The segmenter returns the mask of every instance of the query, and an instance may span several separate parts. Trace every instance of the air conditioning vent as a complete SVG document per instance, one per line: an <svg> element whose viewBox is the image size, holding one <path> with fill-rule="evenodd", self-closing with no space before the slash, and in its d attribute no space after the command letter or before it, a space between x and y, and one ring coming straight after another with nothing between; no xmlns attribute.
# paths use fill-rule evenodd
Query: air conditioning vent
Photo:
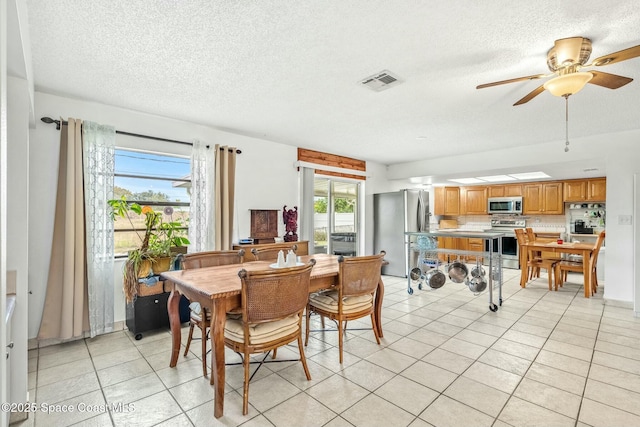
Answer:
<svg viewBox="0 0 640 427"><path fill-rule="evenodd" d="M361 81L360 80L360 84L369 88L374 91L378 92L384 90L401 83L400 78L387 70L384 70L380 72L366 78Z"/></svg>

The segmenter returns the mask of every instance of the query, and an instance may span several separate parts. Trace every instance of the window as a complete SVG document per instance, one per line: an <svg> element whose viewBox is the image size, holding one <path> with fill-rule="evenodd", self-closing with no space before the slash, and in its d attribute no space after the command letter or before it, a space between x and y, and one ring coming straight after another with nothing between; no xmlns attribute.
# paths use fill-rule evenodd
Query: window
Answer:
<svg viewBox="0 0 640 427"><path fill-rule="evenodd" d="M179 220L185 224L184 235L187 236L189 215L191 182L190 169L190 159L185 157L152 153L118 148L115 152L114 198L126 197L127 201L150 206L156 211L163 212L163 221L175 221ZM131 221L123 218L117 218L114 224L114 255L119 256L126 256L129 250L139 247L144 230L144 222L142 217L131 217Z"/></svg>
<svg viewBox="0 0 640 427"><path fill-rule="evenodd" d="M348 256L353 256L357 255L358 205L359 182L334 179L316 175L314 182L314 253L330 253Z"/></svg>

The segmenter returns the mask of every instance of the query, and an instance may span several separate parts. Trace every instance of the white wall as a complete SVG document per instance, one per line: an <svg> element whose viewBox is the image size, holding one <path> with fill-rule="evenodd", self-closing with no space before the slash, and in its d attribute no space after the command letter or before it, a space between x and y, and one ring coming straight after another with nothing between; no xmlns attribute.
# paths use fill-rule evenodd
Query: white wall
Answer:
<svg viewBox="0 0 640 427"><path fill-rule="evenodd" d="M36 92L36 127L29 132L31 137L29 199L31 207L29 214L29 258L30 266L29 287L32 292L29 319L29 338L37 337L45 298L53 224L59 143L59 134L54 125L43 124L39 119L45 116L56 118L77 118L112 125L119 130L184 141L196 139L209 143L235 146L243 150L237 160L236 183L236 215L233 233L233 241L250 236L250 209L282 209L285 204L289 207L300 205L298 198L298 172L294 164L297 160L297 147L282 144L227 132L200 125L94 103L87 102ZM141 148L189 155L189 146L163 143L144 139L117 136L116 144L137 145ZM125 320L125 309L121 275L122 262L116 262L115 299L115 321ZM283 235L285 231L283 222L279 220L279 234Z"/></svg>
<svg viewBox="0 0 640 427"><path fill-rule="evenodd" d="M29 305L28 284L28 246L29 226L25 212L29 212L28 199L28 171L29 137L28 133L30 104L28 86L26 80L10 77L8 81L8 109L7 120L8 124L7 171L7 254L6 260L7 270L16 270L16 304L12 324L12 339L14 343L11 358L11 398L13 402L24 402L27 396L28 378L28 351L27 332Z"/></svg>

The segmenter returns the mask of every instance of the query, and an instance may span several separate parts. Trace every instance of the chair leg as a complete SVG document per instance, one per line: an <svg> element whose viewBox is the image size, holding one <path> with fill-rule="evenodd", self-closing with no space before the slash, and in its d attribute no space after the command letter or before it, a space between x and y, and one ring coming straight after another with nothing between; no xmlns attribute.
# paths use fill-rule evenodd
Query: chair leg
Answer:
<svg viewBox="0 0 640 427"><path fill-rule="evenodd" d="M203 375L206 379L208 376L206 359L207 353L207 341L206 324L202 324L204 325L200 325L201 329L201 337L202 359Z"/></svg>
<svg viewBox="0 0 640 427"><path fill-rule="evenodd" d="M551 267L547 269L548 279L548 285L549 291L552 291L553 289L552 281L553 277L553 268Z"/></svg>
<svg viewBox="0 0 640 427"><path fill-rule="evenodd" d="M244 376L243 399L243 415L247 415L248 411L248 404L249 382L249 376L250 354L246 351L245 351L243 360Z"/></svg>
<svg viewBox="0 0 640 427"><path fill-rule="evenodd" d="M372 312L371 315L372 326L375 337L378 345L380 345L380 340L377 329L376 324L375 312Z"/></svg>
<svg viewBox="0 0 640 427"><path fill-rule="evenodd" d="M277 355L277 348L276 348L274 349L273 350L272 355L272 359L276 359Z"/></svg>
<svg viewBox="0 0 640 427"><path fill-rule="evenodd" d="M307 364L303 346L302 343L302 339L301 334L298 338L298 345L299 349L300 357L307 380L311 380L310 372L309 372Z"/></svg>
<svg viewBox="0 0 640 427"><path fill-rule="evenodd" d="M343 362L343 340L344 342L343 332L342 319L337 322L338 329L339 341L339 363L342 364Z"/></svg>
<svg viewBox="0 0 640 427"><path fill-rule="evenodd" d="M310 307L311 306L307 305L305 316L305 324L306 328L305 335L305 340L304 345L306 346L308 345L308 341L310 330L310 324L309 326L310 318Z"/></svg>
<svg viewBox="0 0 640 427"><path fill-rule="evenodd" d="M186 345L185 351L183 355L185 357L187 356L190 346L193 337L194 325L193 321L190 321L190 326L188 338Z"/></svg>

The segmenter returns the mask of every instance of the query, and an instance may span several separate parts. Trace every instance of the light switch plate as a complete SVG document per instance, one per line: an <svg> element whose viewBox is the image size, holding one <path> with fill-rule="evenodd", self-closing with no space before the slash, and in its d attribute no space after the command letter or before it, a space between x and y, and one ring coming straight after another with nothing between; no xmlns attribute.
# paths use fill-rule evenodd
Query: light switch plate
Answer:
<svg viewBox="0 0 640 427"><path fill-rule="evenodd" d="M618 225L632 225L632 215L618 215Z"/></svg>

